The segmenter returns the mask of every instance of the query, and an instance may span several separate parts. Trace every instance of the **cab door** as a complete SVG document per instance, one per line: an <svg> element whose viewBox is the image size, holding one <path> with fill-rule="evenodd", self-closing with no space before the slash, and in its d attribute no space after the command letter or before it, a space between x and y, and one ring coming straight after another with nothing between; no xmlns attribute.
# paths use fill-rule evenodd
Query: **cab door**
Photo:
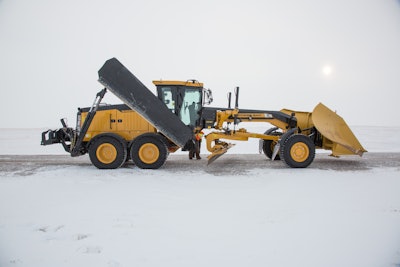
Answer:
<svg viewBox="0 0 400 267"><path fill-rule="evenodd" d="M202 107L202 93L201 89L194 87L182 87L177 97L181 98L180 104L181 102L179 113L178 115L180 119L184 124L189 126L196 127L196 123L200 116L200 111Z"/></svg>

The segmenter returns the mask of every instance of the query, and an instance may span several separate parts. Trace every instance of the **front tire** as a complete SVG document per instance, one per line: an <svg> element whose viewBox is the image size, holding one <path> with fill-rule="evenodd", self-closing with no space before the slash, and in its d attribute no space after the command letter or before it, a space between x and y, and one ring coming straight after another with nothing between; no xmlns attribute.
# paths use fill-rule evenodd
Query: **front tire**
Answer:
<svg viewBox="0 0 400 267"><path fill-rule="evenodd" d="M161 167L165 163L168 153L167 147L163 141L161 136L154 134L145 134L138 137L133 141L130 151L131 158L135 165L142 169L157 169Z"/></svg>
<svg viewBox="0 0 400 267"><path fill-rule="evenodd" d="M89 156L91 161L93 165L100 169L115 169L121 167L125 163L127 156L127 152L126 143L120 138L113 136L109 135L105 135L96 138L90 146L89 149Z"/></svg>
<svg viewBox="0 0 400 267"><path fill-rule="evenodd" d="M305 135L299 134L295 134L288 137L281 146L280 151L280 156L284 161L287 165L293 168L306 168L311 164L314 159L315 155L315 146L311 139Z"/></svg>

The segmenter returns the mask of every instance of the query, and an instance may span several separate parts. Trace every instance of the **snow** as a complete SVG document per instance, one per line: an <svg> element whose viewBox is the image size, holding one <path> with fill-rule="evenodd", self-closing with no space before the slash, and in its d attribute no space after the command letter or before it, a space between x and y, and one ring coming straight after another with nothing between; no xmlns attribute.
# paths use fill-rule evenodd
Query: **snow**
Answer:
<svg viewBox="0 0 400 267"><path fill-rule="evenodd" d="M250 156L238 155L238 160L231 162L224 156L217 160L220 165L205 167L205 161L188 161L182 152L171 155L163 168L158 170L141 170L131 165L115 170L99 170L89 164L52 164L27 172L0 172L0 267L17 266L104 266L108 267L137 266L260 266L354 267L400 266L400 166L348 170L311 168L303 169L280 168L280 162L269 163L271 168L244 163L240 160ZM0 155L47 155L66 154L59 145L40 147L40 134L43 129L0 129ZM390 127L357 126L351 127L369 153L380 152L400 152L400 141L395 137L400 128ZM255 154L259 148L256 141L238 143L228 154ZM225 164L227 168L217 168Z"/></svg>

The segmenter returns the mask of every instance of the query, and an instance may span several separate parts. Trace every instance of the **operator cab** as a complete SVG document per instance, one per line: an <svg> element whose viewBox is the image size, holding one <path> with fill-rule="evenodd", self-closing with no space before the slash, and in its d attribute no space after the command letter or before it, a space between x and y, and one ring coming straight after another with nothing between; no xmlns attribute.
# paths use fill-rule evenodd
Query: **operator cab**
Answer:
<svg viewBox="0 0 400 267"><path fill-rule="evenodd" d="M204 104L210 104L212 101L212 97L211 90L203 88L203 84L195 80L190 80L186 81L153 81L157 88L157 93L158 97L168 108L172 112L177 115L184 124L194 128L198 125L198 121L200 117L200 112Z"/></svg>

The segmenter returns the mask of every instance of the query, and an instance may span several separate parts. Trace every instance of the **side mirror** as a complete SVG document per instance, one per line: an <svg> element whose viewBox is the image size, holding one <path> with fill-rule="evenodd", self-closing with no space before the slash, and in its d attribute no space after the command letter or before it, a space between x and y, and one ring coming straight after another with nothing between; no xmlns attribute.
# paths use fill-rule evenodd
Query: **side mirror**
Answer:
<svg viewBox="0 0 400 267"><path fill-rule="evenodd" d="M207 104L208 105L212 103L213 101L212 91L209 89L204 89L204 104Z"/></svg>

